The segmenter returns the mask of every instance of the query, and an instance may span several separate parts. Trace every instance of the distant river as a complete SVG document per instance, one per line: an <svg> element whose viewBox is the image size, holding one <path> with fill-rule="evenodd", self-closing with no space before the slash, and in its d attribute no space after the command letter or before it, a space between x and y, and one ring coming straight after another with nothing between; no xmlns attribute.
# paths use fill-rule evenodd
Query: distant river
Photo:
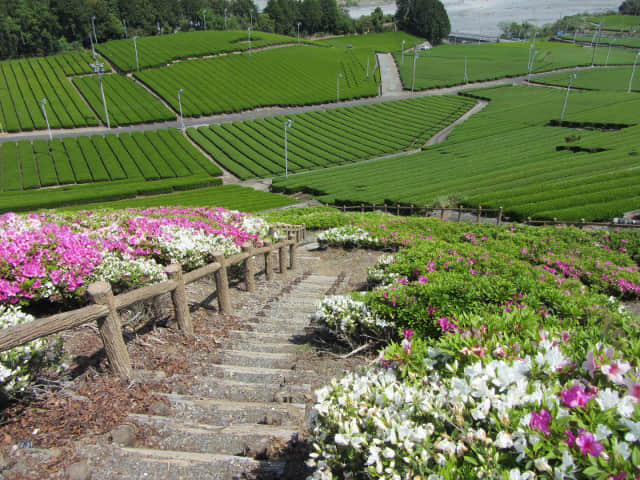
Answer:
<svg viewBox="0 0 640 480"><path fill-rule="evenodd" d="M552 23L563 16L586 12L603 12L609 10L616 10L623 0L443 0L452 25L452 31L460 33L474 33L494 36L501 33L498 22L528 22L541 26L548 23ZM349 7L349 15L354 18L371 13L377 6ZM379 4L385 14L395 13L396 7L395 3L388 2L383 4L384 0ZM260 9L266 4L266 0L257 0L257 4Z"/></svg>

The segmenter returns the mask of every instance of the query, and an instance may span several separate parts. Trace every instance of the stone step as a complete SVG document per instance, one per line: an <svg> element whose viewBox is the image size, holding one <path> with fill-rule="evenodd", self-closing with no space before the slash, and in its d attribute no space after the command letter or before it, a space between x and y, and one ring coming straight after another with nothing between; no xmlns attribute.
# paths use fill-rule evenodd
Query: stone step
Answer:
<svg viewBox="0 0 640 480"><path fill-rule="evenodd" d="M189 394L212 398L242 402L302 403L313 400L313 394L309 384L289 384L284 381L267 378L265 382L244 382L240 380L220 378L208 376L189 377L175 376L170 380L180 383L183 379L190 383Z"/></svg>
<svg viewBox="0 0 640 480"><path fill-rule="evenodd" d="M241 340L233 343L233 350L258 352L277 353L291 353L302 352L309 348L305 343L299 344L290 342L286 343L263 343L256 340Z"/></svg>
<svg viewBox="0 0 640 480"><path fill-rule="evenodd" d="M248 367L235 365L221 364L213 364L208 367L209 369L208 373L215 377L231 379L249 383L275 383L279 384L284 383L288 384L305 383L313 379L317 374L312 371L301 369L286 369L255 367Z"/></svg>
<svg viewBox="0 0 640 480"><path fill-rule="evenodd" d="M244 424L223 426L197 423L178 420L169 417L133 414L128 417L139 424L151 426L155 433L148 441L154 449L247 456L255 458L267 458L281 450L287 443L298 440L297 429L263 424Z"/></svg>
<svg viewBox="0 0 640 480"><path fill-rule="evenodd" d="M264 343L285 343L296 337L290 333L274 332L263 332L252 330L232 330L231 333L235 336L247 340L255 340Z"/></svg>
<svg viewBox="0 0 640 480"><path fill-rule="evenodd" d="M283 425L299 425L303 422L306 415L306 405L298 403L244 402L209 398L189 395L163 394L171 404L171 416L176 419L210 425L228 425L245 423L252 424Z"/></svg>
<svg viewBox="0 0 640 480"><path fill-rule="evenodd" d="M223 350L219 352L220 363L241 366L286 369L292 369L295 365L296 356L291 354L259 352L250 352L235 350Z"/></svg>
<svg viewBox="0 0 640 480"><path fill-rule="evenodd" d="M283 476L285 468L285 461L280 460L270 461L259 461L252 458L218 454L148 449L142 448L129 448L111 447L108 451L92 452L87 452L91 457L92 471L99 472L99 476L91 476L103 480L176 480L180 479L199 480L226 480L246 478L277 479Z"/></svg>

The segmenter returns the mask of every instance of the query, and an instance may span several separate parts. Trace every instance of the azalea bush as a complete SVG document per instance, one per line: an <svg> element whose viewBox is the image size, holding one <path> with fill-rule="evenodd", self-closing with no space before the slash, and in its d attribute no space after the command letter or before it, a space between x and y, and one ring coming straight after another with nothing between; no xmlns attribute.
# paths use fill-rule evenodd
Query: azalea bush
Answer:
<svg viewBox="0 0 640 480"><path fill-rule="evenodd" d="M330 244L353 247L356 230L361 247L394 249L393 255L383 255L369 273L371 291L358 295L358 309L344 308L335 296L320 305L330 312L320 317L331 329L377 329L371 318L395 333L395 340L381 352L376 368L344 377L319 391L314 413L313 478L448 479L459 478L550 479L579 478L640 479L640 342L637 338L638 320L627 313L620 300L638 300L640 272L635 261L639 234L632 232L583 232L574 228L503 227L457 224L430 219L394 218L376 214L330 233Z"/></svg>
<svg viewBox="0 0 640 480"><path fill-rule="evenodd" d="M165 267L172 263L181 263L184 270L193 269L212 261L214 252L221 251L228 256L241 252L241 244L249 241L259 245L268 234L269 226L264 220L250 215L220 208L160 208L97 211L62 214L51 212L24 215L8 214L0 216L0 327L4 328L33 320L35 315L78 307L88 302L84 294L90 283L101 280L110 282L115 293L165 280ZM55 341L38 341L0 354L0 389L9 394L23 390L35 377L39 368L59 361L56 349L44 349L49 344L58 345Z"/></svg>

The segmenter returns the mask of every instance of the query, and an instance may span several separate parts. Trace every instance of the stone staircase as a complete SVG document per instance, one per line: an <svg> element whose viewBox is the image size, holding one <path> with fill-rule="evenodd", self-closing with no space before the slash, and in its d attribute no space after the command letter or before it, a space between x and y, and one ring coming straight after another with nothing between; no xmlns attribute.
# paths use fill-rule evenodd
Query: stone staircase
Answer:
<svg viewBox="0 0 640 480"><path fill-rule="evenodd" d="M171 480L304 478L302 454L294 463L287 452L301 450L298 441L304 435L310 403L313 399L312 384L318 373L305 368L304 353L309 352L310 320L318 300L341 284L341 276L314 273L314 257L305 255L304 247L299 250L300 267L285 279L269 282L258 278L258 293L252 302L234 306L234 315L239 317L246 328L233 331L234 340L211 356L203 354L190 359L191 375L176 375L164 380L175 387L163 395L170 407L156 414L132 415L128 418L134 430L149 429L143 441L132 441L126 446L105 442L83 446L78 449L87 459L93 479L164 479Z"/></svg>

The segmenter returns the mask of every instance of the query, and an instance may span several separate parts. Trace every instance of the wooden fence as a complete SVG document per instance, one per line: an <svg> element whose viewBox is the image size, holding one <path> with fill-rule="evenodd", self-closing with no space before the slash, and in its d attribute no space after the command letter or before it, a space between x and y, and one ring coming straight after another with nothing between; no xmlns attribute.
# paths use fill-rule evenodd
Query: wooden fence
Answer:
<svg viewBox="0 0 640 480"><path fill-rule="evenodd" d="M227 272L229 266L243 263L244 286L247 291L254 292L256 287L254 257L264 256L265 276L268 281L274 278L273 253L278 251L279 273L285 276L287 268L296 269L296 259L297 245L304 239L305 225L288 225L276 224L271 231L286 231L287 237L275 243L268 239L264 241L264 246L257 248L251 243L243 244L241 253L225 258L223 252L213 252L214 262L189 272L183 272L180 264L171 264L165 269L169 280L143 287L114 296L108 282L97 282L89 285L87 292L94 304L82 308L34 320L30 322L0 330L0 351L8 350L46 336L96 321L110 365L116 374L125 378L132 378L132 366L122 334L119 310L140 301L147 300L170 292L176 319L180 329L188 333L194 333L185 289L185 285L196 281L210 274L215 274L215 278L219 311L223 314L231 314L231 304Z"/></svg>
<svg viewBox="0 0 640 480"><path fill-rule="evenodd" d="M480 206L476 208L450 207L437 207L409 205L391 205L362 204L358 205L332 205L344 212L351 211L367 212L380 211L397 215L413 215L438 217L442 219L447 215L448 219L460 222L464 213L472 216L475 222L479 224L484 214L486 219L493 219L496 225L502 225L505 220L503 208L493 209L484 208ZM584 218L577 222L562 221L555 218L551 220L540 220L529 217L521 223L529 225L551 226L556 225L570 225L582 228L586 227L603 228L640 228L640 222L636 221L604 222L587 222Z"/></svg>

